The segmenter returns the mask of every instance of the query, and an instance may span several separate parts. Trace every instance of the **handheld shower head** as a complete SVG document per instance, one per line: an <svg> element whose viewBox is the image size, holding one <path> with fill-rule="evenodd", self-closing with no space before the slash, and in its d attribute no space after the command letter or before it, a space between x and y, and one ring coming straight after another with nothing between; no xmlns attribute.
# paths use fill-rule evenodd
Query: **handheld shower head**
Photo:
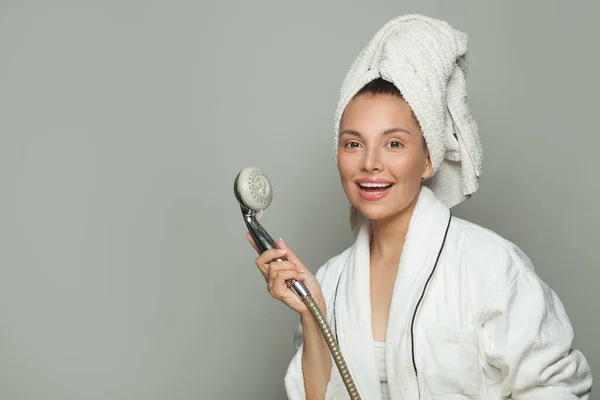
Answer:
<svg viewBox="0 0 600 400"><path fill-rule="evenodd" d="M245 223L256 245L256 249L259 254L269 249L278 248L277 244L257 220L265 209L270 205L273 197L273 189L270 181L266 174L256 167L248 167L239 172L234 181L234 194L240 206ZM295 292L308 308L314 317L323 335L350 396L351 400L361 400L338 345L326 319L304 283L292 279L286 282ZM273 261L285 261L284 256Z"/></svg>
<svg viewBox="0 0 600 400"><path fill-rule="evenodd" d="M273 196L273 189L270 181L267 175L262 171L255 167L248 167L239 172L234 183L234 193L236 198L241 205L257 213L266 209L271 203Z"/></svg>
<svg viewBox="0 0 600 400"><path fill-rule="evenodd" d="M240 205L241 211L246 225L256 244L260 253L273 248L279 248L273 239L258 221L262 215L263 211L270 205L273 197L273 188L267 175L257 167L247 167L240 171L236 177L234 183L234 193L236 198Z"/></svg>

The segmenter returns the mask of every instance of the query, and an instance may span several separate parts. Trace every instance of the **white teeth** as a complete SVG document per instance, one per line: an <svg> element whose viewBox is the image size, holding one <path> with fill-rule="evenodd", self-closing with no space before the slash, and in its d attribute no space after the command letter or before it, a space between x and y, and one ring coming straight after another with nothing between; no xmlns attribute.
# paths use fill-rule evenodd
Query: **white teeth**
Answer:
<svg viewBox="0 0 600 400"><path fill-rule="evenodd" d="M360 186L363 187L382 187L384 188L390 186L392 185L389 182L388 184L382 183L360 183Z"/></svg>

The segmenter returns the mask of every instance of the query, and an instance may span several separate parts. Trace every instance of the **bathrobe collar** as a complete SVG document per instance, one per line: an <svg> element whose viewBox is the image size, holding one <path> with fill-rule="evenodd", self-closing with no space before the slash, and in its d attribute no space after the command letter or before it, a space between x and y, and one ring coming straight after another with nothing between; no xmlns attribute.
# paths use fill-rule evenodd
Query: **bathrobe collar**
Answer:
<svg viewBox="0 0 600 400"><path fill-rule="evenodd" d="M414 360L413 326L417 316L417 311L429 281L433 275L447 232L451 215L450 210L426 187L422 187L411 219L403 248L393 291L386 334L386 368L390 393L392 398L419 399L418 374ZM335 330L340 347L362 398L377 400L381 399L381 387L375 358L372 326L370 292L370 236L368 223L364 223L361 227L346 263L340 275L334 301Z"/></svg>

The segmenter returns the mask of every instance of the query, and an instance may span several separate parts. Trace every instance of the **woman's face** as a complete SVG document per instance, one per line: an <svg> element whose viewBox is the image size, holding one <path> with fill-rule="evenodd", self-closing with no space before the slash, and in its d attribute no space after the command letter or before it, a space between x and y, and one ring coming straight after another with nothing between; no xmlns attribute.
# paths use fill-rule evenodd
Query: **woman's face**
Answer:
<svg viewBox="0 0 600 400"><path fill-rule="evenodd" d="M423 134L408 104L403 99L389 95L380 95L362 94L353 99L346 108L340 122L338 156L338 167L343 188L351 204L361 213L370 220L379 220L395 216L412 204L420 190L422 178L429 177L432 171L429 155L424 144Z"/></svg>

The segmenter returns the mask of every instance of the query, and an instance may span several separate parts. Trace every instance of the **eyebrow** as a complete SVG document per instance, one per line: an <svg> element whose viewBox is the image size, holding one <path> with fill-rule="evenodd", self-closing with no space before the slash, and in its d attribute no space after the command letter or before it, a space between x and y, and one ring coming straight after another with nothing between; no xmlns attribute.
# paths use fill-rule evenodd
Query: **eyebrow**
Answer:
<svg viewBox="0 0 600 400"><path fill-rule="evenodd" d="M385 130L385 131L381 134L385 136L390 135L394 133L398 133L402 132L406 133L410 135L410 132L404 128L396 127L397 128L393 128ZM362 136L358 131L357 131L350 129L344 129L339 135L345 134L349 134L353 136L363 137Z"/></svg>

